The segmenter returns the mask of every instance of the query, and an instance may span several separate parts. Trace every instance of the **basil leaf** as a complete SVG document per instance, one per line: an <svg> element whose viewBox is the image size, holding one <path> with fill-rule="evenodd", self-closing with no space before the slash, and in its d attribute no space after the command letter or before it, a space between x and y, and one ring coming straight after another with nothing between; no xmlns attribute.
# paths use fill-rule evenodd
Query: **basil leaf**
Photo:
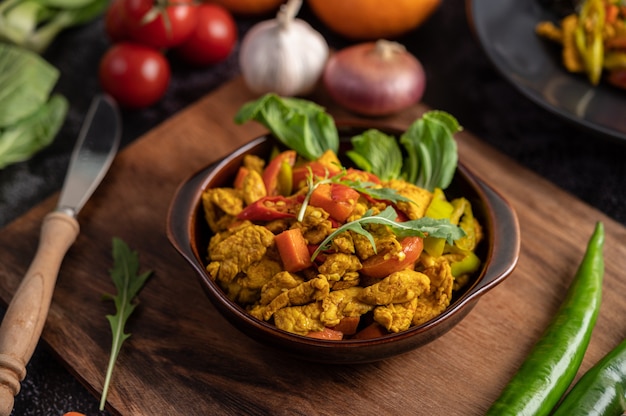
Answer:
<svg viewBox="0 0 626 416"><path fill-rule="evenodd" d="M432 192L436 188L446 189L452 180L458 163L457 145L453 135L462 129L454 117L443 111L430 111L414 122L400 138L400 143L405 147L407 154L403 166L403 175L407 181Z"/></svg>
<svg viewBox="0 0 626 416"><path fill-rule="evenodd" d="M15 123L34 112L46 102L59 76L59 71L38 55L22 48L0 43L0 129Z"/></svg>
<svg viewBox="0 0 626 416"><path fill-rule="evenodd" d="M5 167L10 164L23 161L28 159L37 152L50 144L53 140L64 122L68 106L67 100L62 95L53 95L48 102L41 106L32 114L27 117L3 130L0 128L0 169Z"/></svg>
<svg viewBox="0 0 626 416"><path fill-rule="evenodd" d="M395 137L385 134L375 129L371 129L351 139L353 150L347 151L346 154L360 169L378 176L381 180L386 181L400 177L403 161L401 150Z"/></svg>
<svg viewBox="0 0 626 416"><path fill-rule="evenodd" d="M239 124L252 120L256 121L267 127L274 136L285 145L294 150L303 157L309 160L314 160L320 157L327 149L338 153L339 143L338 133L333 118L326 113L324 108L308 100L289 97L280 97L273 93L268 93L257 100L245 104L235 116L235 122Z"/></svg>

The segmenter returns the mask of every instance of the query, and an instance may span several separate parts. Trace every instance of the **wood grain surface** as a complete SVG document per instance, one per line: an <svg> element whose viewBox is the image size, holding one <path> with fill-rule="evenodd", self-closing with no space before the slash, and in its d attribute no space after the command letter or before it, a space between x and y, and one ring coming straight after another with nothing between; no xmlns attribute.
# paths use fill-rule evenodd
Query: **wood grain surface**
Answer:
<svg viewBox="0 0 626 416"><path fill-rule="evenodd" d="M99 398L110 349L110 327L104 316L114 312L112 303L101 300L103 294L115 290L109 275L112 237L120 237L139 253L142 269L155 272L139 296L140 304L126 329L133 334L124 345L115 370L107 408L115 415L401 415L482 415L527 354L558 307L580 261L596 221L604 221L607 233L605 250L606 268L603 305L581 372L587 369L626 336L625 312L626 228L498 153L467 131L457 135L461 160L508 199L518 213L522 236L521 254L517 268L506 281L487 294L458 326L437 340L413 352L381 362L350 366L323 365L297 361L254 341L230 326L205 297L193 271L171 247L164 232L169 203L178 185L193 172L222 157L265 130L254 122L239 127L231 121L240 105L252 98L237 78L138 139L119 154L106 178L78 217L82 230L61 268L43 338L70 370ZM36 250L42 218L56 206L56 194L1 230L0 237L0 297L6 304L16 289ZM427 108L419 105L385 121L402 129Z"/></svg>

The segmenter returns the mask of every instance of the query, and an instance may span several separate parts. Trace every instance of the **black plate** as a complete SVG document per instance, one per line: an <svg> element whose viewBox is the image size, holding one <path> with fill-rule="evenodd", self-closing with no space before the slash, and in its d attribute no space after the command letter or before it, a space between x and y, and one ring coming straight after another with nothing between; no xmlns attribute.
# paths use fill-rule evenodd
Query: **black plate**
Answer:
<svg viewBox="0 0 626 416"><path fill-rule="evenodd" d="M467 0L468 17L478 39L488 57L500 73L523 94L541 106L573 122L615 139L626 141L626 91L602 83L595 87L591 86L584 74L573 74L566 71L561 62L560 47L536 35L534 29L537 23L548 20L558 22L560 17L542 5L539 0Z"/></svg>

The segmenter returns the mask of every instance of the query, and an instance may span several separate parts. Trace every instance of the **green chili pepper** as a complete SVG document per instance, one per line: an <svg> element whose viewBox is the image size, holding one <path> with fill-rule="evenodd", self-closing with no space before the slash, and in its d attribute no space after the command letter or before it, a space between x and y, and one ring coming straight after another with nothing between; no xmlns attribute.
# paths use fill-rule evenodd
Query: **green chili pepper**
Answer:
<svg viewBox="0 0 626 416"><path fill-rule="evenodd" d="M436 219L450 219L454 210L452 204L447 199L444 192L441 188L435 188L433 192L433 197L427 209L425 216ZM426 237L423 242L424 246L424 251L432 256L437 257L442 256L445 246L445 238Z"/></svg>
<svg viewBox="0 0 626 416"><path fill-rule="evenodd" d="M599 0L586 0L580 13L577 26L575 30L575 40L577 48L584 63L587 74L590 81L593 85L597 85L600 79L603 66L604 50L603 36L602 34L605 21L605 7L603 1Z"/></svg>
<svg viewBox="0 0 626 416"><path fill-rule="evenodd" d="M624 340L584 374L565 397L562 402L552 416L579 416L602 415L621 415L626 409L626 340Z"/></svg>
<svg viewBox="0 0 626 416"><path fill-rule="evenodd" d="M603 254L604 238L604 228L602 223L598 222L588 244L584 257L570 286L561 306L544 333L535 345L524 362L487 413L488 416L497 416L512 415L516 416L529 415L537 416L549 414L566 390L577 373L590 339L592 330L595 325L601 301L604 266Z"/></svg>

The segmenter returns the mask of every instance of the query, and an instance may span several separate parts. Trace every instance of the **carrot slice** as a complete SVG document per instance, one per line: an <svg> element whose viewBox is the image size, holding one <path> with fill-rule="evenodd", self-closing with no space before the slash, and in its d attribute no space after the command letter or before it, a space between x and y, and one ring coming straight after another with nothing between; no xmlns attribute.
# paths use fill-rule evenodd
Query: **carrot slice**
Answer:
<svg viewBox="0 0 626 416"><path fill-rule="evenodd" d="M332 340L343 340L343 333L339 331L326 327L320 331L312 331L307 334L308 337L319 339Z"/></svg>
<svg viewBox="0 0 626 416"><path fill-rule="evenodd" d="M311 258L308 247L301 230L296 228L287 230L275 236L276 245L286 271L291 272L297 272L312 266Z"/></svg>
<svg viewBox="0 0 626 416"><path fill-rule="evenodd" d="M361 330L354 335L353 339L371 339L380 337L388 334L388 331L384 327L374 321L373 323L366 327Z"/></svg>
<svg viewBox="0 0 626 416"><path fill-rule="evenodd" d="M346 317L342 318L338 324L331 328L337 331L341 332L346 335L354 335L356 332L360 321L360 317L356 316L357 317Z"/></svg>
<svg viewBox="0 0 626 416"><path fill-rule="evenodd" d="M241 166L238 171L234 181L233 185L235 189L242 189L243 187L243 182L245 178L248 175L249 171L247 167Z"/></svg>

